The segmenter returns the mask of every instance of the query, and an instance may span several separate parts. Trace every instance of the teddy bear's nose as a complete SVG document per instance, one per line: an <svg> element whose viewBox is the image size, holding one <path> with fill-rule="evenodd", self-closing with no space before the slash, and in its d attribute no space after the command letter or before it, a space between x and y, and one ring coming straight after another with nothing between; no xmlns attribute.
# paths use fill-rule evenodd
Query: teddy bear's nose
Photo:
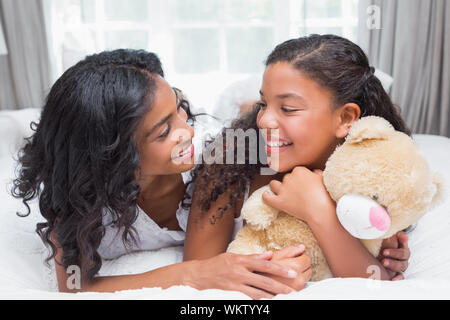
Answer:
<svg viewBox="0 0 450 320"><path fill-rule="evenodd" d="M386 231L389 229L390 225L390 219L388 214L384 208L378 207L371 207L370 209L369 218L371 225L380 231Z"/></svg>

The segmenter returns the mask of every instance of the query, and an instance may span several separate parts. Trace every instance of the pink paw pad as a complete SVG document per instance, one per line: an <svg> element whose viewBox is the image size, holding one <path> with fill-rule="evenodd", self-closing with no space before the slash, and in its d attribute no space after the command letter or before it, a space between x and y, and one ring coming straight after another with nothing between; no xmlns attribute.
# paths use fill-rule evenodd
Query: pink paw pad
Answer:
<svg viewBox="0 0 450 320"><path fill-rule="evenodd" d="M381 231L387 231L390 226L390 218L386 210L380 207L373 207L370 209L369 218L370 222L372 226Z"/></svg>

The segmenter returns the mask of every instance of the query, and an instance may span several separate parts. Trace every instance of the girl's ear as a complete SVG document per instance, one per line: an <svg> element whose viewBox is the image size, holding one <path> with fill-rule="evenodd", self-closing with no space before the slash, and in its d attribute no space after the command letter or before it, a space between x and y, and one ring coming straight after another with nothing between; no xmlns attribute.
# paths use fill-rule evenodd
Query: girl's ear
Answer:
<svg viewBox="0 0 450 320"><path fill-rule="evenodd" d="M353 103L347 103L336 110L337 114L337 118L336 137L340 139L345 138L348 134L350 130L352 123L356 121L360 118L361 112L360 108L357 104Z"/></svg>

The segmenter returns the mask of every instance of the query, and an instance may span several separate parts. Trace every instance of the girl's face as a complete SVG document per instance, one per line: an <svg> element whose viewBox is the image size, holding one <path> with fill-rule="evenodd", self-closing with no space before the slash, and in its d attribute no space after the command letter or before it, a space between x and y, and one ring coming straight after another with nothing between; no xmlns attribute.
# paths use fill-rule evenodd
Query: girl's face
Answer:
<svg viewBox="0 0 450 320"><path fill-rule="evenodd" d="M257 119L259 129L267 129L267 134L262 130L266 143L266 149L269 160L269 166L278 172L286 172L291 170L296 166L303 166L313 169L323 169L327 160L339 142L336 132L339 125L339 117L333 110L333 102L331 93L286 62L278 62L267 67L264 73L261 91L261 107Z"/></svg>
<svg viewBox="0 0 450 320"><path fill-rule="evenodd" d="M138 126L135 136L140 159L140 179L150 176L175 174L190 170L194 165L194 148L192 141L194 134L193 128L187 124L187 114L179 105L175 92L163 78L159 76L155 76L156 86L156 92L152 106Z"/></svg>

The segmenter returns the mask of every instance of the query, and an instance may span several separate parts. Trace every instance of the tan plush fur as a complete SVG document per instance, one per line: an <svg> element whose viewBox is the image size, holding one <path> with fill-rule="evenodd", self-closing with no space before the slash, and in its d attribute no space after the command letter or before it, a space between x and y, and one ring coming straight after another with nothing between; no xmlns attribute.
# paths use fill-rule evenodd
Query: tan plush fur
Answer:
<svg viewBox="0 0 450 320"><path fill-rule="evenodd" d="M306 223L287 214L279 211L264 204L261 199L262 193L267 190L271 190L269 186L264 186L254 192L244 204L241 214L247 223L245 227L239 231L234 241L229 246L227 251L241 254L262 253L269 250L275 251L283 248L289 246L304 244L306 247L305 253L311 258L312 265L316 266L312 269L312 277L313 281L321 279L330 272L325 257L316 240L311 230ZM259 224L256 217L261 216L262 224Z"/></svg>
<svg viewBox="0 0 450 320"><path fill-rule="evenodd" d="M354 123L344 143L336 149L327 162L323 176L325 185L330 195L336 202L345 194L358 194L375 200L388 211L391 221L390 227L381 239L360 240L372 255L377 256L383 239L389 237L413 224L442 198L442 178L431 172L426 160L409 136L396 130L383 118L371 116L360 119ZM247 224L238 233L235 240L230 244L227 251L242 254L262 253L268 250L277 250L292 245L305 244L306 253L312 260L313 281L321 280L329 271L326 259L309 227L303 222L264 204L261 198L263 192L271 188L266 186L255 191L244 204L241 213Z"/></svg>

